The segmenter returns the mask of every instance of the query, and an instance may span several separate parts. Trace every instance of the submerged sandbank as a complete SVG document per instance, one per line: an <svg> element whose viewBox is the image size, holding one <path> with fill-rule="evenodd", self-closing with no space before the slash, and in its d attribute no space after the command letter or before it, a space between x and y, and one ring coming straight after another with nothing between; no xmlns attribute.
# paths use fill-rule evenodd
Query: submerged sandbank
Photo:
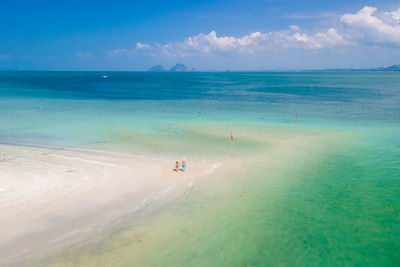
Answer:
<svg viewBox="0 0 400 267"><path fill-rule="evenodd" d="M111 231L100 238L68 250L59 250L55 253L26 262L40 265L63 266L79 265L84 266L109 265L124 266L159 266L167 262L172 266L217 264L213 257L224 253L234 258L242 255L233 239L241 238L243 242L257 238L257 234L246 226L259 222L252 211L259 208L259 189L272 187L276 184L285 183L296 177L295 173L312 168L315 163L324 157L324 150L330 146L332 138L340 133L289 128L257 126L231 126L222 125L212 127L191 127L190 131L191 135L183 138L183 142L203 156L208 153L209 157L213 156L219 160L218 171L213 173L205 172L206 176L199 178L189 192L169 205L156 209L144 209L142 213L135 216L127 216L125 220ZM233 143L225 136L226 128L234 127L235 138ZM192 135L199 139L197 143L192 142ZM200 149L195 150L194 145Z"/></svg>

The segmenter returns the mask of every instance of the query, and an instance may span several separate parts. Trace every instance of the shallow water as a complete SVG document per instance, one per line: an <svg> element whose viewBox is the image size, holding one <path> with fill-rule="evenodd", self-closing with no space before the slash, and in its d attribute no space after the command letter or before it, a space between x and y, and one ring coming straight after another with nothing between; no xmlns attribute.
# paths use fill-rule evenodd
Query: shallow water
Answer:
<svg viewBox="0 0 400 267"><path fill-rule="evenodd" d="M87 72L2 72L0 76L0 142L77 147L91 147L170 155L175 157L231 158L244 160L243 172L196 181L193 190L172 205L128 221L121 230L85 250L60 256L55 265L108 263L122 265L161 265L166 262L174 266L265 265L345 265L398 266L400 262L398 251L400 247L400 123L400 72L283 73L140 73L118 72L107 73ZM300 136L321 135L326 133L331 137L309 143L295 155L274 153L273 166L246 162L247 157L260 154L274 146L268 140L280 135L284 138L296 138ZM235 147L229 144L230 131L235 135Z"/></svg>

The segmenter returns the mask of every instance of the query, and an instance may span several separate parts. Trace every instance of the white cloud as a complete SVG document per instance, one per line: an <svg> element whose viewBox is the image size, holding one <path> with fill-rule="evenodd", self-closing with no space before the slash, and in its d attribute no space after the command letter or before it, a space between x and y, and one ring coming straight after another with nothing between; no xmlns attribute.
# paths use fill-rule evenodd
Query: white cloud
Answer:
<svg viewBox="0 0 400 267"><path fill-rule="evenodd" d="M286 51L295 49L315 51L323 49L365 45L369 45L400 46L400 9L389 12L378 13L377 8L367 6L353 14L348 14L342 15L335 27L328 27L327 29L316 31L305 30L296 25L292 25L288 29L279 31L262 32L258 31L241 36L218 35L214 29L208 34L202 33L187 38L181 42L171 42L164 44L159 44L151 45L138 42L135 47L130 49L122 48L113 50L110 55L137 55L157 57L161 56L170 58L221 54L223 55L246 54L253 54L261 52L273 54L276 51Z"/></svg>
<svg viewBox="0 0 400 267"><path fill-rule="evenodd" d="M262 32L255 32L241 37L225 36L218 36L216 32L212 31L208 34L201 33L195 36L189 37L180 43L172 43L161 46L163 55L171 55L188 56L196 54L227 53L233 52L246 53L252 53L260 51L274 50L278 49L289 48L318 49L340 45L345 45L348 43L332 28L326 31L318 32L314 34L309 34L302 32L298 26L293 25L287 30L283 31L260 33Z"/></svg>
<svg viewBox="0 0 400 267"><path fill-rule="evenodd" d="M400 8L396 11L391 12L377 13L377 8L366 6L356 13L354 14L345 14L339 19L345 24L348 38L360 43L384 45L400 46Z"/></svg>
<svg viewBox="0 0 400 267"><path fill-rule="evenodd" d="M110 52L110 56L115 57L123 55L136 55L146 53L150 55L153 55L152 51L155 50L153 49L155 48L148 44L137 42L135 46L135 48L127 49L129 48L121 48L115 49Z"/></svg>
<svg viewBox="0 0 400 267"><path fill-rule="evenodd" d="M150 45L138 42L137 44L136 42L136 49L148 49L152 47Z"/></svg>
<svg viewBox="0 0 400 267"><path fill-rule="evenodd" d="M317 33L314 38L314 45L318 48L328 47L332 47L349 44L349 42L347 41L339 34L337 32L334 28L330 28L328 31L324 32Z"/></svg>
<svg viewBox="0 0 400 267"><path fill-rule="evenodd" d="M394 21L395 23L400 24L400 7L399 9L391 12L385 12L384 14L387 16L391 17Z"/></svg>
<svg viewBox="0 0 400 267"><path fill-rule="evenodd" d="M77 57L81 58L82 59L90 59L94 57L92 53L88 51L84 52L81 51L77 53Z"/></svg>
<svg viewBox="0 0 400 267"><path fill-rule="evenodd" d="M242 50L252 51L252 47L257 46L264 37L260 32L256 32L249 35L246 35L240 38L236 38L231 36L224 36L218 37L215 31L212 31L208 34L199 34L199 35L187 38L182 45L182 48L188 50L192 50L207 53L214 51L230 51L235 50L244 51Z"/></svg>
<svg viewBox="0 0 400 267"><path fill-rule="evenodd" d="M289 26L290 29L294 31L300 31L300 30L299 26L296 25L293 25Z"/></svg>

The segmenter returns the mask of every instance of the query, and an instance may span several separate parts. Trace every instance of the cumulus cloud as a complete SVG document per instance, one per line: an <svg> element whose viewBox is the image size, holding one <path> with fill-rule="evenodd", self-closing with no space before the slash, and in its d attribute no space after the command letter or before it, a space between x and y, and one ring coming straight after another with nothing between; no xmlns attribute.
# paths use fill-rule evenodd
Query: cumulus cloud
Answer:
<svg viewBox="0 0 400 267"><path fill-rule="evenodd" d="M250 34L239 37L229 36L219 36L214 30L207 34L201 33L195 36L189 37L182 42L169 43L164 45L156 44L155 46L145 45L136 45L136 49L117 49L112 52L114 54L133 54L140 50L145 49L149 51L153 54L158 54L166 56L180 56L182 57L203 54L213 54L211 53L221 54L234 52L243 53L252 53L260 51L273 50L279 48L293 48L318 49L340 45L345 45L346 41L333 28L313 34L308 34L304 32L297 26L292 26L287 30L283 31L260 33L262 32L254 32Z"/></svg>
<svg viewBox="0 0 400 267"><path fill-rule="evenodd" d="M400 7L399 9L391 12L385 12L384 14L393 20L395 23L400 24Z"/></svg>
<svg viewBox="0 0 400 267"><path fill-rule="evenodd" d="M188 37L181 42L172 42L164 44L157 44L151 45L143 43L136 43L135 47L130 49L122 48L113 50L110 55L143 55L173 57L180 57L197 56L215 54L225 54L229 55L233 53L249 54L259 52L263 52L292 49L317 50L349 46L376 44L381 45L400 45L400 9L389 12L378 13L376 8L367 6L353 14L346 14L341 16L336 27L330 27L317 31L302 30L298 25L292 25L288 29L279 31L261 32L259 31L241 36L218 35L214 29L209 34L201 33L194 36Z"/></svg>
<svg viewBox="0 0 400 267"><path fill-rule="evenodd" d="M290 35L283 35L284 39L281 41L283 45L288 45L291 47L300 47L310 49L318 49L327 48L344 45L346 45L349 43L333 28L331 28L326 31L323 31L312 34L301 33L299 29L296 29L294 34Z"/></svg>
<svg viewBox="0 0 400 267"><path fill-rule="evenodd" d="M137 44L136 42L136 49L147 49L151 48L151 46L147 44L138 42Z"/></svg>
<svg viewBox="0 0 400 267"><path fill-rule="evenodd" d="M400 9L392 12L377 13L377 8L368 6L366 6L356 13L354 14L345 14L339 19L345 24L348 38L360 43L384 45L400 46Z"/></svg>
<svg viewBox="0 0 400 267"><path fill-rule="evenodd" d="M199 35L187 38L181 46L185 49L189 51L197 51L207 53L214 51L229 51L236 50L241 51L246 50L251 51L253 47L257 46L264 36L259 32L251 33L250 35L246 35L240 38L236 38L231 36L222 36L218 37L215 31L212 31L208 34L199 34Z"/></svg>
<svg viewBox="0 0 400 267"><path fill-rule="evenodd" d="M128 49L130 48L121 48L115 49L110 52L110 56L114 57L122 55L135 55L147 53L153 55L152 51L155 48L148 44L137 42L134 48Z"/></svg>
<svg viewBox="0 0 400 267"><path fill-rule="evenodd" d="M164 48L169 53L178 52L182 54L205 53L203 54L218 53L226 53L230 52L249 53L286 48L320 49L321 48L332 47L338 45L345 45L346 41L333 28L312 34L304 32L297 26L293 25L287 30L283 31L260 33L262 32L255 32L241 37L225 36L218 36L216 32L212 31L208 34L200 34L192 37L188 37L184 42L180 43L171 44Z"/></svg>

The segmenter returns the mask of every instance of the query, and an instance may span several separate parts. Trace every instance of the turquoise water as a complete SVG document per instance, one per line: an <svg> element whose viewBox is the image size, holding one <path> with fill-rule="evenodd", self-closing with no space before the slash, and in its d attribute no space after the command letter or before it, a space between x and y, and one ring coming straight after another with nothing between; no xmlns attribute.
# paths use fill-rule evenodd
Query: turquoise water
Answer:
<svg viewBox="0 0 400 267"><path fill-rule="evenodd" d="M95 147L177 155L179 153L196 156L225 156L224 129L228 137L231 130L244 138L256 133L258 140L248 140L235 148L237 153L243 156L268 148L268 135L262 136L262 132L281 132L290 137L309 132L313 134L335 132L340 136L324 142L323 149L317 149L311 154L304 150L297 157L277 155L279 161L294 160L298 163L268 167L261 165L236 175L234 179L223 178L212 190L205 183L201 184L189 195L145 221L147 226L139 226L111 239L109 247L84 254L80 263L93 263L90 259L97 255L107 254L104 264L131 265L161 265L167 261L174 266L208 266L212 265L245 266L305 266L399 266L400 260L400 138L400 72L242 73L198 73L64 72L1 72L0 77L0 142L6 143L76 147ZM139 247L132 242L138 236L154 240ZM302 165L301 158L308 158L307 164ZM210 132L217 127L216 134Z"/></svg>
<svg viewBox="0 0 400 267"><path fill-rule="evenodd" d="M205 122L242 122L260 124L292 125L296 122L294 114L298 114L302 126L313 125L319 127L366 126L377 127L381 124L398 125L400 111L399 74L395 72L285 73L186 73L182 74L162 73L141 73L119 72L108 73L86 72L0 72L0 117L1 127L0 140L9 142L58 143L80 144L89 140L96 141L112 137L111 128L115 132L126 127L143 131L159 131L169 127L176 122L188 123ZM108 79L102 79L102 74L110 75Z"/></svg>

